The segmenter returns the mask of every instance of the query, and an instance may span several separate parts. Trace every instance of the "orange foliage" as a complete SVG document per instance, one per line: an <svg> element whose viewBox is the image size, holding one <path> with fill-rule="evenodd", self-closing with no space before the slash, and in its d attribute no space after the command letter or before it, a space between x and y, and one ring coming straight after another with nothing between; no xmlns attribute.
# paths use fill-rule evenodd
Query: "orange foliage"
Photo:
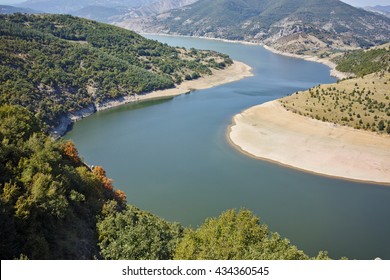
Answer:
<svg viewBox="0 0 390 280"><path fill-rule="evenodd" d="M80 159L78 153L78 151L73 142L69 141L66 141L63 146L63 150L64 154L70 158L74 163L80 163L81 160Z"/></svg>
<svg viewBox="0 0 390 280"><path fill-rule="evenodd" d="M114 194L115 198L116 199L121 202L126 202L127 197L125 193L126 192L124 192L120 190L115 190Z"/></svg>
<svg viewBox="0 0 390 280"><path fill-rule="evenodd" d="M99 179L102 183L105 189L110 190L108 191L113 191L113 186L112 184L113 180L109 178L106 177L106 171L101 166L97 166L93 168L93 172Z"/></svg>

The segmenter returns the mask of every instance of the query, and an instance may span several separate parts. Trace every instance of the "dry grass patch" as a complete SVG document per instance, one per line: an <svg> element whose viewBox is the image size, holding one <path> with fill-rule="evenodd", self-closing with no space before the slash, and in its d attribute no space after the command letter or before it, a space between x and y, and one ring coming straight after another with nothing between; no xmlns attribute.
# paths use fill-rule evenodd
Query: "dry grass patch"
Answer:
<svg viewBox="0 0 390 280"><path fill-rule="evenodd" d="M320 120L353 127L357 129L362 129L386 133L390 133L390 72L382 72L380 73L375 73L359 78L355 78L341 81L335 84L319 85L306 91L296 93L280 100L280 101L286 109L299 114Z"/></svg>

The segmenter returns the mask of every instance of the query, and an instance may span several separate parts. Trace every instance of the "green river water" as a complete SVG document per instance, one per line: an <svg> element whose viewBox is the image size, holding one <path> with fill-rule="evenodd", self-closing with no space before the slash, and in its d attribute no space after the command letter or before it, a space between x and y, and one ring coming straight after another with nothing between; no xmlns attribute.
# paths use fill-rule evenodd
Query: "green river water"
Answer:
<svg viewBox="0 0 390 280"><path fill-rule="evenodd" d="M126 105L97 113L75 124L73 128L65 137L75 142L83 158L90 164L104 166L109 176L114 179L114 186L127 192L128 202L170 221L177 221L185 225L198 226L207 217L219 215L222 211L232 208L248 208L261 217L261 221L267 223L272 231L276 231L309 254L314 256L320 250L327 250L332 258L344 257L362 259L372 259L376 257L390 259L390 187L333 179L306 173L248 157L240 153L229 145L226 134L233 116L246 108L322 83L331 83L336 80L329 76L329 68L320 64L273 54L262 47L200 39L159 36L147 36L172 45L215 50L229 54L232 58L248 64L253 68L254 76L240 81L176 97L171 99Z"/></svg>

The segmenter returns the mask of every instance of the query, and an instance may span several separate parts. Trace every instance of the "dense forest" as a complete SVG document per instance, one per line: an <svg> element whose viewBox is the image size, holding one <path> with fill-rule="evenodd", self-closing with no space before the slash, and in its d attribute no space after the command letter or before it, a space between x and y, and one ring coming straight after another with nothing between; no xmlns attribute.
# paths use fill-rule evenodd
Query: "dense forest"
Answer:
<svg viewBox="0 0 390 280"><path fill-rule="evenodd" d="M373 73L381 71L386 71L390 72L390 44L387 44L382 47L374 48L367 50L358 50L347 52L341 57L336 59L337 66L336 69L342 72L347 72L352 73L358 76L362 76Z"/></svg>
<svg viewBox="0 0 390 280"><path fill-rule="evenodd" d="M96 167L92 170L82 162L78 156L77 150L71 142L55 141L42 132L43 127L39 120L35 118L33 114L23 107L3 105L0 109L0 233L0 248L1 259L25 258L34 259L81 259L92 258L99 253L97 245L96 218L101 212L104 205L111 200L116 201L119 208L125 208L125 196L123 192L113 189L111 182L105 175L104 170L100 167Z"/></svg>
<svg viewBox="0 0 390 280"><path fill-rule="evenodd" d="M66 15L36 15L14 14L15 15L0 15L0 104L20 105L27 108L48 125L55 126L62 115L114 98L126 95L141 94L160 89L170 88L185 80L195 79L201 76L211 74L211 69L222 69L233 62L228 56L211 51L187 50L183 48L174 48L156 41L146 39L134 32L105 24Z"/></svg>
<svg viewBox="0 0 390 280"><path fill-rule="evenodd" d="M7 259L242 259L310 259L305 253L294 246L286 239L268 230L266 225L260 223L260 219L247 210L229 210L217 218L209 218L197 229L185 228L179 224L165 221L158 217L126 203L126 196L122 191L114 189L112 180L108 179L102 167L89 167L79 158L77 150L71 142L54 140L44 133L42 123L28 110L20 106L2 105L0 112L0 259ZM327 259L327 254L321 251L316 258Z"/></svg>

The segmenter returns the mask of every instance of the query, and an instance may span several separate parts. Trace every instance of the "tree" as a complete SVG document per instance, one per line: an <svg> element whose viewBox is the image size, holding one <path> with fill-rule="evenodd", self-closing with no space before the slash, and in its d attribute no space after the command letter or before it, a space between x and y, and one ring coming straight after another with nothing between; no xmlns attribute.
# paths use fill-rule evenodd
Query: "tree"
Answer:
<svg viewBox="0 0 390 280"><path fill-rule="evenodd" d="M93 172L102 183L106 190L107 189L109 191L113 191L112 179L106 177L106 171L101 166L97 166L93 168Z"/></svg>
<svg viewBox="0 0 390 280"><path fill-rule="evenodd" d="M188 229L185 233L183 238L178 245L175 254L175 259L213 259L218 260L241 259L307 259L308 257L294 246L293 247L287 239L282 239L278 234L269 232L266 225L260 223L260 219L252 214L249 210L241 210L237 212L234 210L230 210L223 213L217 218L206 219L208 220L196 230Z"/></svg>
<svg viewBox="0 0 390 280"><path fill-rule="evenodd" d="M173 223L169 223L149 213L143 211L133 206L128 206L123 212L118 212L116 206L117 202L113 201L104 207L106 215L101 218L97 225L97 230L99 237L99 242L100 252L103 258L117 260L121 259L142 260L163 260L172 259L178 240L181 238L183 229L179 224Z"/></svg>
<svg viewBox="0 0 390 280"><path fill-rule="evenodd" d="M382 120L380 121L379 121L378 125L378 129L379 131L383 131L385 129L385 125L383 120Z"/></svg>
<svg viewBox="0 0 390 280"><path fill-rule="evenodd" d="M65 153L62 143L53 139L41 132L41 124L29 111L21 107L0 106L0 250L1 259L11 259L25 257L32 259L91 259L98 254L96 228L97 218L105 201L113 197L113 193L107 192L102 183L89 169L70 160ZM70 146L74 156L75 148Z"/></svg>
<svg viewBox="0 0 390 280"><path fill-rule="evenodd" d="M72 161L77 164L79 164L81 161L79 157L78 151L75 146L73 142L69 141L66 141L63 145L63 151L65 156L66 156Z"/></svg>
<svg viewBox="0 0 390 280"><path fill-rule="evenodd" d="M126 193L120 190L116 190L115 189L114 194L115 199L119 201L119 202L126 203L126 199L127 199Z"/></svg>

